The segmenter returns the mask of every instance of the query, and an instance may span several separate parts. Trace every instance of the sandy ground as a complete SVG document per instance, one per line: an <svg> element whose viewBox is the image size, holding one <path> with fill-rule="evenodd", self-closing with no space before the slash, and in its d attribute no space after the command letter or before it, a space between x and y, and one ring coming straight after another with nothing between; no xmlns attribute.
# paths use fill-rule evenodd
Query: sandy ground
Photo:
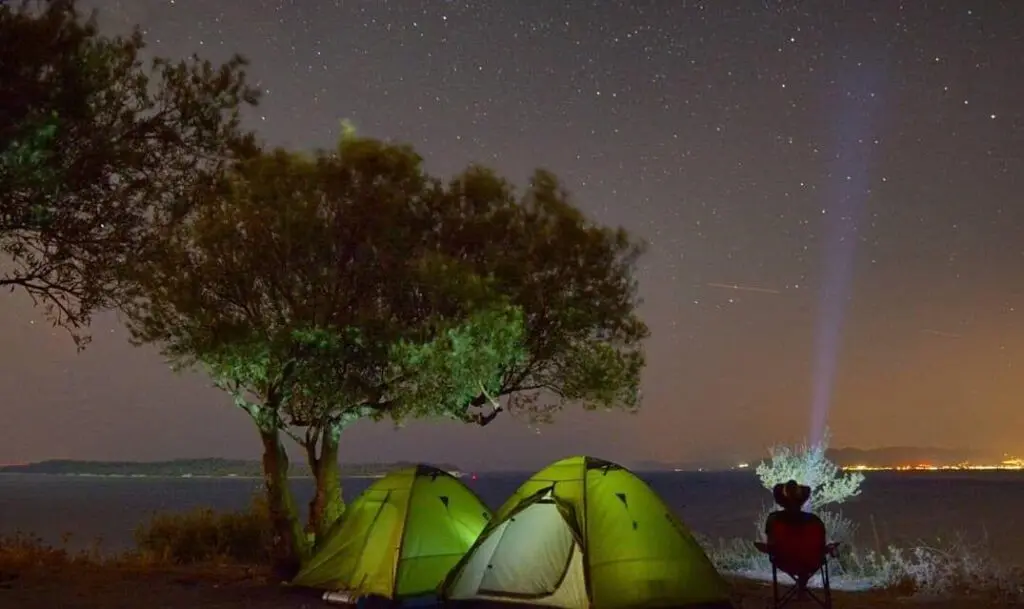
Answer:
<svg viewBox="0 0 1024 609"><path fill-rule="evenodd" d="M212 572L195 570L151 571L128 570L109 567L74 567L23 569L14 580L0 583L0 609L304 609L314 609L330 607L316 596L269 584L253 572L239 569ZM891 609L913 607L924 609L977 609L1015 606L968 599L934 601L900 598L889 594L834 592L834 606L838 609ZM770 606L771 585L737 579L734 583L735 604L738 609L762 609ZM789 605L794 608L815 606L808 601Z"/></svg>

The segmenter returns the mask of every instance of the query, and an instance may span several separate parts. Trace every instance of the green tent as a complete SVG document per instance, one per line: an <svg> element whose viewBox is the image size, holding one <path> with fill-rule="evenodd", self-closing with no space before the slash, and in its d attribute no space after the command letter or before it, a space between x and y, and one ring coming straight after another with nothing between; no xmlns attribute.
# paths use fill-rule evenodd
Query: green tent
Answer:
<svg viewBox="0 0 1024 609"><path fill-rule="evenodd" d="M621 466L591 457L573 457L556 462L533 476L500 508L472 548L447 577L439 593L444 600L531 604L570 609L620 609L642 607L730 607L729 588L689 531L645 482Z"/></svg>
<svg viewBox="0 0 1024 609"><path fill-rule="evenodd" d="M376 596L397 599L433 594L450 570L472 545L491 518L491 512L471 490L449 473L430 466L420 465L395 471L374 483L349 505L342 520L328 536L318 551L293 580L293 585L330 590L342 590L353 596Z"/></svg>

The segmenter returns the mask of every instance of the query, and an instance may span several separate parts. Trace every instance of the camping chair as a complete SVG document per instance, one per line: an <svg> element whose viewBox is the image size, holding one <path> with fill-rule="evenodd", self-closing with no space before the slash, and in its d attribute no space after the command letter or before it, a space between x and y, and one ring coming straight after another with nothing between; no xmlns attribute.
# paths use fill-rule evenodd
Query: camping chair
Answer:
<svg viewBox="0 0 1024 609"><path fill-rule="evenodd" d="M827 558L836 556L839 543L828 543L824 523L812 514L800 514L801 518L787 518L788 514L777 512L778 517L770 518L766 525L767 543L755 542L757 549L768 555L772 565L773 607L778 609L795 599L809 597L824 609L831 609L832 605ZM795 583L785 593L780 595L779 570L788 575ZM820 596L808 589L807 584L812 577L820 572L822 587Z"/></svg>

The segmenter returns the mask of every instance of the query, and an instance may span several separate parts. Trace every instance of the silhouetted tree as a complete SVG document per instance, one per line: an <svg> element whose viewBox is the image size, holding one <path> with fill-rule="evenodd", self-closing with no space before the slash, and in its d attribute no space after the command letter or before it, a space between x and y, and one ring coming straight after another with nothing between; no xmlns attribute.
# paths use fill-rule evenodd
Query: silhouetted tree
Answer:
<svg viewBox="0 0 1024 609"><path fill-rule="evenodd" d="M185 195L218 173L235 150L249 146L252 140L239 130L239 110L256 101L256 92L245 84L243 59L236 57L219 67L197 58L176 62L155 58L147 68L139 56L145 44L138 29L127 37L102 36L93 17L82 17L73 0L28 0L0 5L0 287L25 290L55 324L68 329L81 347L92 312L116 303L123 295L119 274L158 223L174 220Z"/></svg>

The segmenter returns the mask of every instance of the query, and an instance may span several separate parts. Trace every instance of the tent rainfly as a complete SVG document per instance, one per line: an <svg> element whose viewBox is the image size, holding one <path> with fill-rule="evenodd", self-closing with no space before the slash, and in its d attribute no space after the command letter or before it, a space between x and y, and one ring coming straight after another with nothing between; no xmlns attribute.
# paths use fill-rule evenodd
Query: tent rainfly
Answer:
<svg viewBox="0 0 1024 609"><path fill-rule="evenodd" d="M471 546L491 518L491 512L475 494L459 480L445 471L425 464L392 472L374 483L349 505L343 517L312 558L292 581L293 585L333 591L344 591L348 597L380 597L396 600L435 595L438 587L450 570Z"/></svg>
<svg viewBox="0 0 1024 609"><path fill-rule="evenodd" d="M691 533L650 487L628 470L613 463L589 457L573 457L556 462L534 475L501 507L470 550L448 575L439 592L443 601L483 603L518 603L568 609L633 609L641 607L731 608L729 588Z"/></svg>

